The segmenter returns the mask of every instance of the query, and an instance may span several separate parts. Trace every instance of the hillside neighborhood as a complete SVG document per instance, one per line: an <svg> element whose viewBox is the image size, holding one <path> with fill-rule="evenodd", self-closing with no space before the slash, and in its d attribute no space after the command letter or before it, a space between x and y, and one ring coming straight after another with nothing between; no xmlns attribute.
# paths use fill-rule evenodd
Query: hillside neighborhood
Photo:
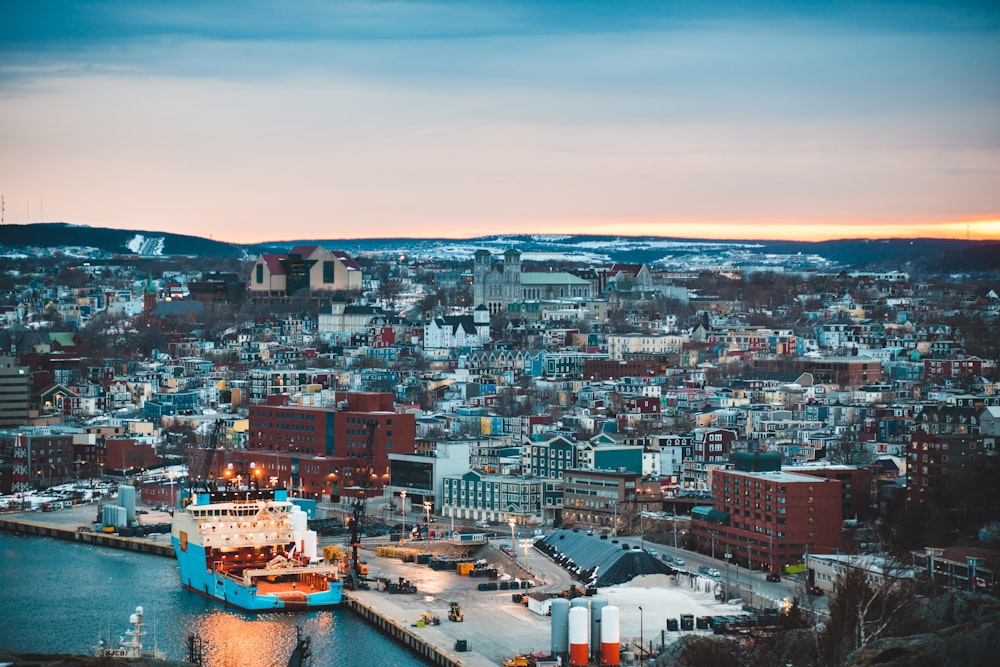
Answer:
<svg viewBox="0 0 1000 667"><path fill-rule="evenodd" d="M253 478L287 486L301 496L335 507L369 484L385 501L385 519L407 512L411 522L577 528L609 535L657 534L674 544L777 576L808 567L809 584L833 593L848 564L863 568L873 555L901 558L919 575L958 589L992 591L1000 562L1000 396L998 380L1000 286L968 276L914 276L902 271L745 271L733 266L683 271L641 264L591 265L534 261L513 247L498 255L482 249L470 261L367 255L307 244L242 260L39 253L8 256L0 285L0 491L7 506L23 508L35 490L104 477L138 481L145 504L176 507L184 479L171 472L184 463L191 479Z"/></svg>

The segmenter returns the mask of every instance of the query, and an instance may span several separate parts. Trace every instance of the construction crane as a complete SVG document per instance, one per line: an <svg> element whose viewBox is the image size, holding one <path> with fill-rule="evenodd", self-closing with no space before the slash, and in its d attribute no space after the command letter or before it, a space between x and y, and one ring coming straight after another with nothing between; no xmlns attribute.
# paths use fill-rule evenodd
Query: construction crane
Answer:
<svg viewBox="0 0 1000 667"><path fill-rule="evenodd" d="M219 437L225 426L223 420L216 420L208 439L208 446L204 453L202 469L200 478L204 491L213 492L217 489L211 474L212 464L216 451L219 449L218 444Z"/></svg>
<svg viewBox="0 0 1000 667"><path fill-rule="evenodd" d="M356 494L352 504L352 514L350 530L351 550L351 575L348 580L348 585L355 590L366 589L367 585L365 582L359 557L359 548L363 530L363 523L366 511L367 495L371 487L372 469L374 454L374 440L378 422L374 419L370 419L366 425L368 429L365 448L360 464L361 478L356 490Z"/></svg>

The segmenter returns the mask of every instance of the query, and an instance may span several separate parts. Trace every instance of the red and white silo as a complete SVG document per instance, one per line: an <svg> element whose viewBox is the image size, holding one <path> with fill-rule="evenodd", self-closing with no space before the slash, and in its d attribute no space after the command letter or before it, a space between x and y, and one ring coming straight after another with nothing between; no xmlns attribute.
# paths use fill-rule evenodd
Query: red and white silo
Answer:
<svg viewBox="0 0 1000 667"><path fill-rule="evenodd" d="M620 609L615 606L605 606L602 612L601 627L601 665L618 666L620 662Z"/></svg>
<svg viewBox="0 0 1000 667"><path fill-rule="evenodd" d="M589 617L588 610L583 607L572 607L569 611L569 632L570 666L575 667L586 667L588 663L588 652Z"/></svg>

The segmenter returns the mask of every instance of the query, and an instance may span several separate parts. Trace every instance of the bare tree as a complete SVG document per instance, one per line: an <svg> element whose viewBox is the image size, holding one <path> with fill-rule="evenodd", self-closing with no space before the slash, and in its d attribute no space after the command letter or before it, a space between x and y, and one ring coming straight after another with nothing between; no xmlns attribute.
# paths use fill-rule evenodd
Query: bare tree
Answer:
<svg viewBox="0 0 1000 667"><path fill-rule="evenodd" d="M907 583L896 577L890 568L884 573L882 582L870 580L866 570L859 567L850 567L838 583L836 593L832 596L829 609L830 618L820 638L823 655L831 658L830 663L837 664L842 657L881 638L908 634L915 626L914 613L919 600L908 587Z"/></svg>

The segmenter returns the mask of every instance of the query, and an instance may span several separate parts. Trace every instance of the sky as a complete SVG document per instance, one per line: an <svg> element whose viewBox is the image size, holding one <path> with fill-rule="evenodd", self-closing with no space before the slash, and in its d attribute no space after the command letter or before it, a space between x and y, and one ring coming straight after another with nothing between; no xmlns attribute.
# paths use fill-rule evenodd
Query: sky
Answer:
<svg viewBox="0 0 1000 667"><path fill-rule="evenodd" d="M618 0L346 1L76 0L0 0L0 186L6 223L58 221L84 225L190 234L238 243L300 239L471 237L498 234L579 234L810 240L868 237L944 237L1000 240L1000 3L990 1Z"/></svg>

